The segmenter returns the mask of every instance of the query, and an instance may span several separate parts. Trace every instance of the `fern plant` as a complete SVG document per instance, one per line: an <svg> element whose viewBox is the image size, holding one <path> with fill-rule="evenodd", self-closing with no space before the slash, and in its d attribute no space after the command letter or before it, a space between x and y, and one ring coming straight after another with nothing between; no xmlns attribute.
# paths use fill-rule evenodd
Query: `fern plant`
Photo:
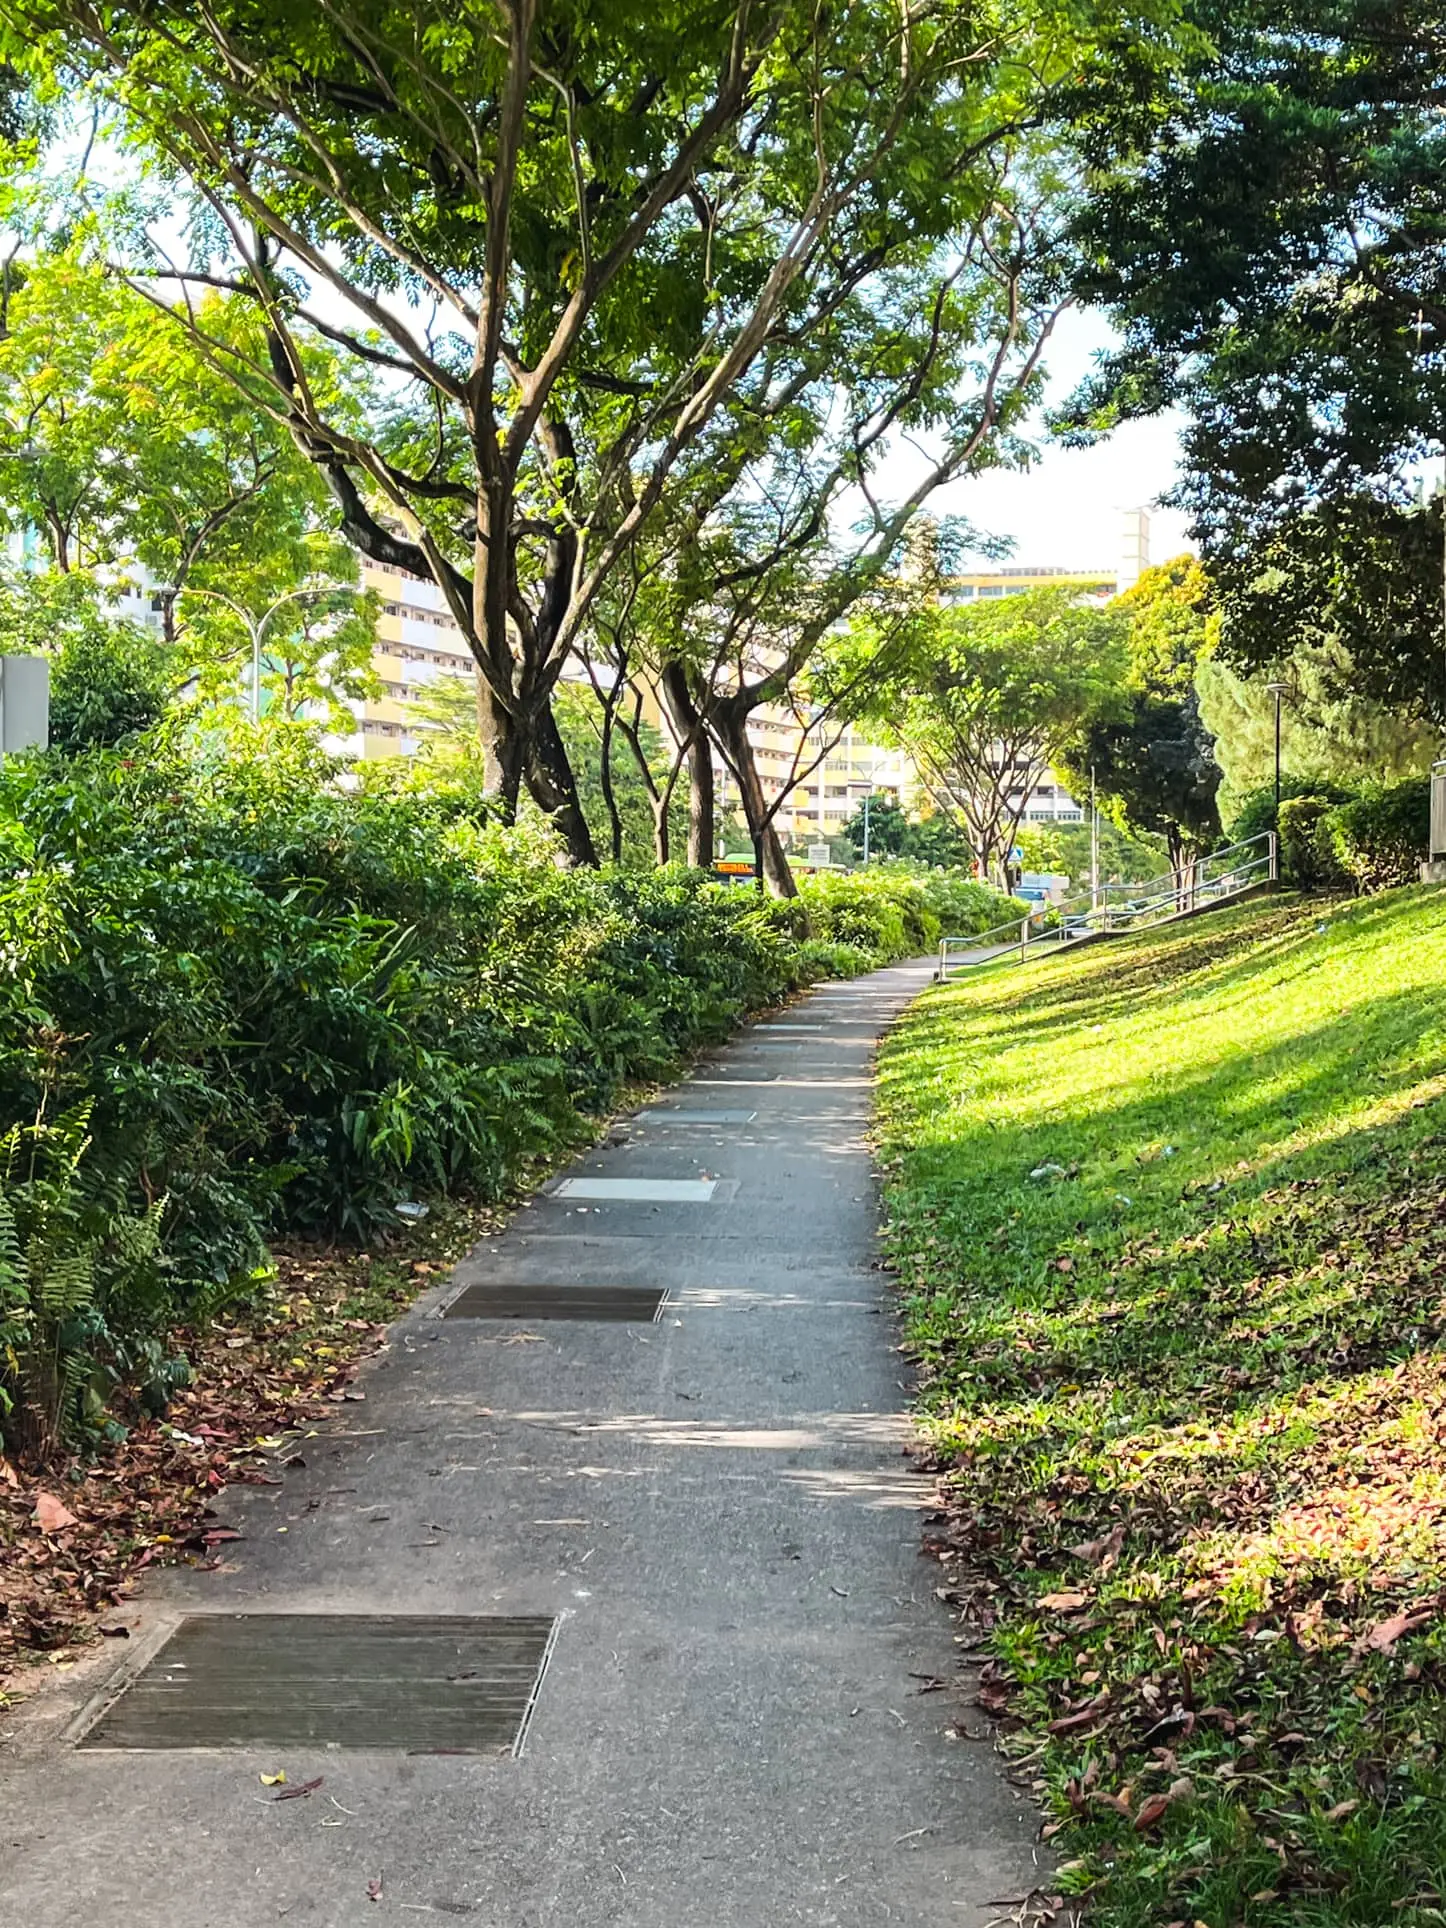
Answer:
<svg viewBox="0 0 1446 1928"><path fill-rule="evenodd" d="M49 1121L13 1125L0 1139L0 1435L21 1458L41 1464L53 1454L78 1413L106 1327L100 1297L103 1278L119 1289L153 1272L158 1262L164 1199L139 1217L97 1202L83 1188L81 1169L90 1142L88 1101Z"/></svg>

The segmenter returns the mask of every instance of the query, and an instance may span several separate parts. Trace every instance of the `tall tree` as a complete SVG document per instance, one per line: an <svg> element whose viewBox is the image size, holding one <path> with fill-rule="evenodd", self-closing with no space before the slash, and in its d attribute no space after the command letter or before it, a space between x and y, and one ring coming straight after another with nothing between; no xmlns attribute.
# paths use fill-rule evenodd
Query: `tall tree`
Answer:
<svg viewBox="0 0 1446 1928"><path fill-rule="evenodd" d="M1446 445L1446 218L1439 185L1446 165L1446 45L1435 0L1186 0L1185 17L1199 32L1194 53L1162 73L1154 95L1135 99L1137 135L1132 152L1098 156L1092 195L1081 205L1079 294L1110 309L1123 338L1068 411L1077 433L1099 433L1121 418L1176 405L1188 414L1180 501L1189 508L1210 574L1227 603L1221 650L1242 666L1261 666L1284 645L1307 639L1294 627L1313 601L1330 603L1335 569L1356 575L1355 544L1400 544L1402 567L1379 623L1369 599L1357 599L1351 649L1359 673L1392 697L1446 721L1446 656L1441 652L1440 523L1435 523L1434 595L1401 594L1400 580L1426 585L1413 560L1429 544L1430 524L1410 514L1420 458ZM1277 646L1251 620L1252 584L1309 554L1312 578L1259 606Z"/></svg>
<svg viewBox="0 0 1446 1928"><path fill-rule="evenodd" d="M1063 754L1060 768L1077 796L1088 794L1092 785L1119 827L1138 834L1163 836L1173 870L1211 845L1221 830L1216 798L1221 779L1212 737L1202 719L1195 672L1209 645L1211 626L1207 611L1208 584L1199 560L1187 555L1147 571L1112 606L1126 620L1129 669L1124 702L1119 712L1095 717Z"/></svg>
<svg viewBox="0 0 1446 1928"><path fill-rule="evenodd" d="M1083 603L1071 589L1041 589L964 609L934 606L915 617L907 649L893 656L885 673L871 674L863 684L859 713L889 741L907 750L935 804L961 826L980 876L1002 882L1029 796L1067 748L1096 718L1116 711L1123 700L1128 671L1127 620L1117 611ZM877 643L858 622L838 650L845 676L860 649L868 660Z"/></svg>
<svg viewBox="0 0 1446 1928"><path fill-rule="evenodd" d="M1291 792L1313 784L1349 790L1367 783L1393 783L1428 771L1438 742L1432 727L1420 717L1383 705L1362 690L1351 659L1335 646L1300 647L1271 665L1271 677L1286 685L1281 700L1282 763ZM1275 699L1263 674L1243 677L1218 657L1202 662L1197 678L1203 721L1215 740L1215 753L1223 775L1219 804L1228 820L1252 792L1268 790L1274 781Z"/></svg>
<svg viewBox="0 0 1446 1928"><path fill-rule="evenodd" d="M993 245L992 210L1027 132L1067 109L1089 117L1093 82L1159 64L1175 0L952 0L920 9L874 0L704 0L468 0L467 5L333 0L301 17L281 0L0 1L6 51L22 63L107 92L136 136L193 185L210 218L194 225L203 258L174 266L183 287L217 282L254 302L265 321L267 354L253 358L193 327L215 362L271 383L271 406L335 491L347 532L374 560L434 578L475 653L491 784L509 809L522 782L566 819L576 855L591 847L549 704L561 670L614 566L655 518L673 476L707 447L731 484L752 424L777 421L793 396L846 394L858 347L906 337L924 315L926 339L986 365L981 388L938 426L949 446L996 410L988 335L975 330L973 281L961 263ZM314 332L395 378L395 409L370 431L339 420L307 379L305 346ZM904 424L917 377L901 347L892 422ZM1009 364L1032 353L1024 303L1007 330Z"/></svg>

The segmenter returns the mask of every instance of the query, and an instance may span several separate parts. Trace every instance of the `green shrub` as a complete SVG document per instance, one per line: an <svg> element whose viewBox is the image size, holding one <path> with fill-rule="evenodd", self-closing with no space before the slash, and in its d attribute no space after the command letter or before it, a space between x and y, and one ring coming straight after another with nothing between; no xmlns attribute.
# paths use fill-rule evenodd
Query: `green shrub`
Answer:
<svg viewBox="0 0 1446 1928"><path fill-rule="evenodd" d="M1324 796L1303 795L1282 801L1279 816L1279 853L1281 877L1304 890L1342 884L1348 880L1337 857L1331 832L1331 818L1336 805Z"/></svg>
<svg viewBox="0 0 1446 1928"><path fill-rule="evenodd" d="M798 945L794 954L795 966L803 983L825 978L846 978L863 974L876 966L877 959L872 953L855 945L830 940L808 939Z"/></svg>
<svg viewBox="0 0 1446 1928"><path fill-rule="evenodd" d="M1430 803L1428 783L1420 778L1373 790L1333 810L1326 821L1336 861L1359 891L1372 891L1417 881L1420 863L1430 854Z"/></svg>
<svg viewBox="0 0 1446 1928"><path fill-rule="evenodd" d="M1238 843L1277 827L1276 818L1275 787L1273 783L1246 793L1225 833L1227 843ZM1299 798L1322 799L1333 805L1349 801L1354 793L1338 785L1314 779L1299 777L1283 772L1280 783L1281 804Z"/></svg>
<svg viewBox="0 0 1446 1928"><path fill-rule="evenodd" d="M562 871L544 831L502 828L455 787L429 787L413 770L345 791L307 731L270 724L192 743L162 731L118 752L13 759L0 774L0 1123L83 1107L90 1148L70 1179L97 1254L164 1200L154 1264L114 1278L54 1323L58 1378L48 1394L29 1368L24 1403L74 1424L112 1376L162 1387L166 1328L246 1286L279 1231L366 1236L397 1223L395 1205L419 1193L497 1196L532 1159L572 1145L630 1082L663 1078L692 1050L725 1037L741 1017L821 975L851 974L931 947L943 921L998 920L996 895L966 880L885 873L811 880L798 901L779 905L681 867L653 873Z"/></svg>

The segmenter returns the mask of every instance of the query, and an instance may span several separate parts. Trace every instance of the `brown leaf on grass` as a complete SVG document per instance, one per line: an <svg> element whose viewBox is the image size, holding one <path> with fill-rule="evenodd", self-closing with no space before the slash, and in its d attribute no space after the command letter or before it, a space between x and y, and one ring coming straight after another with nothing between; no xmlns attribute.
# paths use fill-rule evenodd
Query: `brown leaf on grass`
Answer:
<svg viewBox="0 0 1446 1928"><path fill-rule="evenodd" d="M1128 1819L1132 1811L1128 1788L1123 1794L1113 1794L1100 1790L1093 1795L1093 1800L1108 1807Z"/></svg>
<svg viewBox="0 0 1446 1928"><path fill-rule="evenodd" d="M1108 1694L1101 1694L1084 1708L1050 1722L1047 1731L1056 1734L1066 1734L1091 1724L1100 1718L1108 1708Z"/></svg>
<svg viewBox="0 0 1446 1928"><path fill-rule="evenodd" d="M1039 1607L1052 1611L1069 1614L1085 1610L1092 1602L1092 1596L1086 1593L1072 1590L1064 1590L1043 1595L1034 1603Z"/></svg>
<svg viewBox="0 0 1446 1928"><path fill-rule="evenodd" d="M1126 1526L1120 1521L1107 1535L1069 1547L1070 1552L1078 1558L1092 1564L1101 1563L1107 1568L1117 1560L1121 1552L1126 1534Z"/></svg>
<svg viewBox="0 0 1446 1928"><path fill-rule="evenodd" d="M1399 1613L1377 1623L1356 1645L1357 1651L1389 1652L1402 1636L1430 1622L1435 1616L1435 1609L1429 1609L1424 1611Z"/></svg>
<svg viewBox="0 0 1446 1928"><path fill-rule="evenodd" d="M1323 1818L1328 1822L1337 1822L1344 1819L1357 1810L1360 1804L1357 1799L1348 1799L1340 1802L1327 1811Z"/></svg>
<svg viewBox="0 0 1446 1928"><path fill-rule="evenodd" d="M1134 1819L1135 1832L1145 1832L1159 1822L1171 1804L1171 1797L1167 1792L1149 1797L1143 1804Z"/></svg>
<svg viewBox="0 0 1446 1928"><path fill-rule="evenodd" d="M48 1534L58 1533L79 1524L77 1517L57 1498L47 1492L40 1492L36 1496L33 1518L42 1532Z"/></svg>

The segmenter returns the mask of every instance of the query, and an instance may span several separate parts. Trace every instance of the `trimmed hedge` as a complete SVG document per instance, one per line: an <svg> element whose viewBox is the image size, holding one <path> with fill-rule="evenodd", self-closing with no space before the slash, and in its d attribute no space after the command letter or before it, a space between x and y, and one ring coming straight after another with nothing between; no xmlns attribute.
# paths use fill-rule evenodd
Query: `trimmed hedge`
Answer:
<svg viewBox="0 0 1446 1928"><path fill-rule="evenodd" d="M1427 780L1420 778L1367 792L1332 811L1326 820L1334 856L1342 873L1354 883L1358 891L1372 891L1418 881L1420 864L1430 853L1430 795Z"/></svg>
<svg viewBox="0 0 1446 1928"><path fill-rule="evenodd" d="M1308 792L1293 786L1293 794L1281 799L1278 824L1282 879L1305 890L1351 885L1360 893L1416 882L1419 864L1429 853L1429 785L1422 777L1347 797L1330 785ZM1261 792L1231 828L1233 839L1270 826L1275 816L1273 794L1265 810Z"/></svg>

